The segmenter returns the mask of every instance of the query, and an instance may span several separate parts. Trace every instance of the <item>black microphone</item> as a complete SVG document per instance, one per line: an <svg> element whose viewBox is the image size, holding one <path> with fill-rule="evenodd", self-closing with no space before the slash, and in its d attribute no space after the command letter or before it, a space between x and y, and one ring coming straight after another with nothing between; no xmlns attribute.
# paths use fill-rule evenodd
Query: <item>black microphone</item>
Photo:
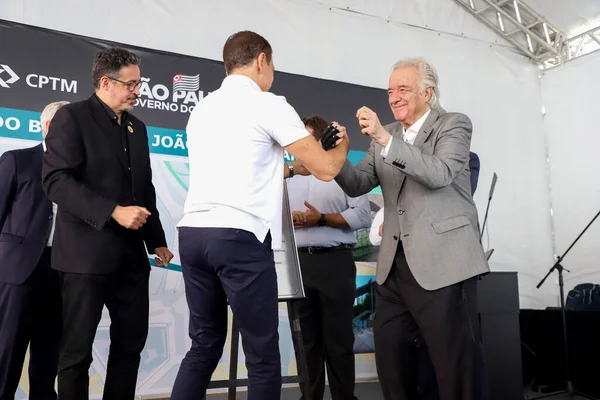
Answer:
<svg viewBox="0 0 600 400"><path fill-rule="evenodd" d="M480 240L480 244L482 242L482 238L485 228L486 222L487 222L489 207L490 207L490 203L492 199L495 188L497 181L497 174L494 172L491 185L490 188L489 196L485 215L479 240Z"/></svg>
<svg viewBox="0 0 600 400"><path fill-rule="evenodd" d="M497 180L497 174L494 172L492 181L489 194L489 200L493 199L492 198L495 187Z"/></svg>

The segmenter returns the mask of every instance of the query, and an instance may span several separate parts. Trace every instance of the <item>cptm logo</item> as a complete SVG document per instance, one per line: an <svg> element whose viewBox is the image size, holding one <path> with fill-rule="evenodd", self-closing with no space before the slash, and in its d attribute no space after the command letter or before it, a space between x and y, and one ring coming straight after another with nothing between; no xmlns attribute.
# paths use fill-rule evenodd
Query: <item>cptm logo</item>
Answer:
<svg viewBox="0 0 600 400"><path fill-rule="evenodd" d="M7 65L3 64L0 64L0 87L9 88L10 88L10 84L14 83L20 79L18 75ZM8 73L8 79L5 78Z"/></svg>

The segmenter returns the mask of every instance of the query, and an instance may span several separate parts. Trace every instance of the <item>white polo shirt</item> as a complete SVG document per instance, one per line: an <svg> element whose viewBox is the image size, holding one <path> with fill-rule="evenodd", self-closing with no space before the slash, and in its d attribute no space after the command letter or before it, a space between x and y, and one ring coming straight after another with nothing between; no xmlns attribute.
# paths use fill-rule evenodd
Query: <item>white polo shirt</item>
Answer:
<svg viewBox="0 0 600 400"><path fill-rule="evenodd" d="M190 171L188 192L184 208L184 215L177 227L205 227L242 229L253 233L261 243L265 240L267 233L271 231L273 249L281 246L284 147L309 135L296 111L287 103L285 98L268 92L263 92L257 84L249 78L241 75L232 75L225 78L220 88L200 101L192 112L186 129Z"/></svg>

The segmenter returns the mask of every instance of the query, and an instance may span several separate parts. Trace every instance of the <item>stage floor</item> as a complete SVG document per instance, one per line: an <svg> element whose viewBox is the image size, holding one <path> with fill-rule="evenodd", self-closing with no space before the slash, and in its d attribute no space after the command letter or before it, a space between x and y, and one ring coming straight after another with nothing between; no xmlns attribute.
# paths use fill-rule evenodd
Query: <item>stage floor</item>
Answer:
<svg viewBox="0 0 600 400"><path fill-rule="evenodd" d="M379 382L361 382L356 384L355 394L358 399L363 400L383 400L383 398L380 387ZM300 397L300 391L298 387L285 387L282 391L282 395L281 400L298 400ZM211 394L207 396L207 400L227 400L227 393L221 393L217 394ZM247 400L247 393L244 391L237 391L236 400ZM327 387L326 386L324 400L331 400L332 398Z"/></svg>
<svg viewBox="0 0 600 400"><path fill-rule="evenodd" d="M359 400L383 400L383 398L380 387L379 382L361 382L356 384L355 394ZM287 387L282 390L282 396L281 400L298 400L300 397L300 390L296 387ZM578 396L571 397L566 394L560 394L555 396L549 397L546 399L553 400L583 400L587 398ZM535 392L525 389L523 400L533 400L543 394ZM227 400L227 393L220 393L218 394L212 394L207 396L207 400ZM247 400L247 395L245 391L237 391L236 400ZM324 399L328 400L332 399L327 387L326 389ZM513 399L516 400L521 400L523 399Z"/></svg>
<svg viewBox="0 0 600 400"><path fill-rule="evenodd" d="M544 400L546 399L551 400L580 400L589 399L589 397L585 397L574 395L576 396L571 397L567 394L566 393L562 393L549 397L545 397ZM534 400L539 397L544 395L544 394L536 392L526 389L525 392L525 400Z"/></svg>

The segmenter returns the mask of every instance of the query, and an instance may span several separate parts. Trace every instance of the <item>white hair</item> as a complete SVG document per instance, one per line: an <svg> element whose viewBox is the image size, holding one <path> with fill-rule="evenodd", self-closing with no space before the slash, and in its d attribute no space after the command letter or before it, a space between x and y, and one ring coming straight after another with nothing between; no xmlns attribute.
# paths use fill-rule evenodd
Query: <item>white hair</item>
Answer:
<svg viewBox="0 0 600 400"><path fill-rule="evenodd" d="M432 109L436 109L442 111L444 111L439 101L440 96L438 75L435 69L431 63L422 57L417 57L415 58L409 58L400 60L394 64L393 69L394 71L399 68L406 67L414 67L419 71L420 75L419 89L422 94L427 88L432 88L432 93L428 102Z"/></svg>
<svg viewBox="0 0 600 400"><path fill-rule="evenodd" d="M65 105L70 103L67 101L59 101L48 104L44 109L41 114L40 119L42 130L44 130L47 122L51 121L58 109Z"/></svg>

